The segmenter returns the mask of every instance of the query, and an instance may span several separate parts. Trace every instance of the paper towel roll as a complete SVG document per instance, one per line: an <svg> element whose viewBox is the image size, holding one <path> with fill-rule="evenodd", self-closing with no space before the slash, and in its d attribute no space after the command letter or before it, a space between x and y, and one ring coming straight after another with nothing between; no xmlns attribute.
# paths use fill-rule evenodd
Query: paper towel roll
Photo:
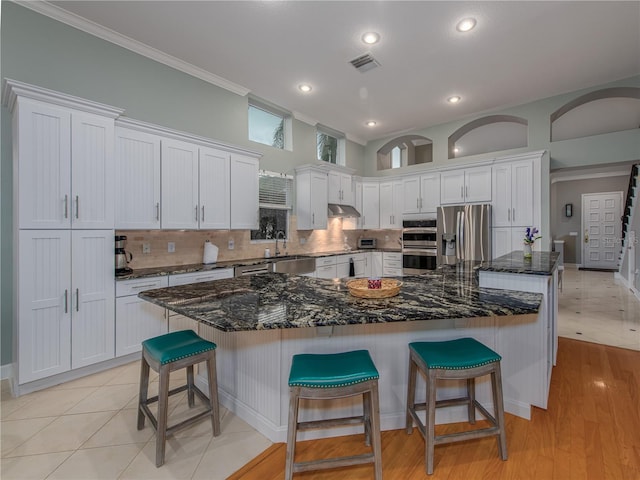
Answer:
<svg viewBox="0 0 640 480"><path fill-rule="evenodd" d="M210 242L209 240L206 240L204 245L203 264L209 264L216 263L218 254L218 247Z"/></svg>

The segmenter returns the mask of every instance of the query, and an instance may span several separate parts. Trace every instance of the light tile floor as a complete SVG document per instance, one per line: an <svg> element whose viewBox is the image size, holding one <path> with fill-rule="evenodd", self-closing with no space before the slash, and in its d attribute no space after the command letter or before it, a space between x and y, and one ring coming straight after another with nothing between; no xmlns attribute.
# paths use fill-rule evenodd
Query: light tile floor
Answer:
<svg viewBox="0 0 640 480"><path fill-rule="evenodd" d="M178 433L167 441L166 464L158 470L155 466L155 436L149 424L142 432L136 430L136 406L139 377L139 361L127 365L17 398L11 398L7 381L2 382L0 409L0 444L1 448L0 473L2 480L27 479L206 479L224 479L269 446L271 442L228 411L222 407L222 435L212 438L210 422L204 421ZM559 335L592 342L640 350L640 301L615 279L613 273L582 271L568 268L564 271L563 290L559 295ZM178 420L187 412L185 392L170 398L171 419ZM177 372L172 377L172 383L177 386L184 378ZM152 372L151 388L157 388L157 376Z"/></svg>
<svg viewBox="0 0 640 480"><path fill-rule="evenodd" d="M640 350L640 302L631 291L614 278L614 273L608 272L584 271L573 268L566 268L563 275L563 289L559 294L559 308L558 335L565 337L636 350Z"/></svg>
<svg viewBox="0 0 640 480"><path fill-rule="evenodd" d="M205 420L178 432L167 440L165 466L155 468L155 435L147 419L145 428L139 432L136 427L139 374L139 361L120 367L17 398L11 398L8 381L2 381L0 408L0 476L3 480L26 479L80 479L84 480L105 479L224 479L268 447L272 443L233 414L221 407L221 435L213 438L210 422ZM170 397L170 423L176 423L189 414L185 391ZM172 387L184 382L184 371L172 373ZM157 374L151 371L150 392L157 391Z"/></svg>

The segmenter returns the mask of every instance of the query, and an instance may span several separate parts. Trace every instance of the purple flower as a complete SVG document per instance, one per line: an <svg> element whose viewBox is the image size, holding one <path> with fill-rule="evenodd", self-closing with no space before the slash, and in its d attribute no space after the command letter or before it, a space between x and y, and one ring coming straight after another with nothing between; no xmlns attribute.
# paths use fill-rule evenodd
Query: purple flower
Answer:
<svg viewBox="0 0 640 480"><path fill-rule="evenodd" d="M542 237L538 235L539 231L536 227L527 227L525 231L524 243L528 244L532 244L531 245L538 239Z"/></svg>

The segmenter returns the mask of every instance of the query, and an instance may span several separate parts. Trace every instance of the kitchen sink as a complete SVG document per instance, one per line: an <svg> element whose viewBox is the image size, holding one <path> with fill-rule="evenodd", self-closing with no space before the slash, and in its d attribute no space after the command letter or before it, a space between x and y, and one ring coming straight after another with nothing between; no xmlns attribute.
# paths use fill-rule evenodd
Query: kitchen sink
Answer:
<svg viewBox="0 0 640 480"><path fill-rule="evenodd" d="M273 272L293 274L302 274L314 272L316 267L314 258L291 256L286 257L273 258L272 269Z"/></svg>

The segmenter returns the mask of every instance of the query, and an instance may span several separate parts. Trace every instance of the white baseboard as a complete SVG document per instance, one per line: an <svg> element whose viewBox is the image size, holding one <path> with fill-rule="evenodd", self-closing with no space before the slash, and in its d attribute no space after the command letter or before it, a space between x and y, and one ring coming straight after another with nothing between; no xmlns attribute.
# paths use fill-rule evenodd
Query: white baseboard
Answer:
<svg viewBox="0 0 640 480"><path fill-rule="evenodd" d="M8 379L12 377L13 368L13 364L8 364L0 366L0 380L3 380Z"/></svg>

